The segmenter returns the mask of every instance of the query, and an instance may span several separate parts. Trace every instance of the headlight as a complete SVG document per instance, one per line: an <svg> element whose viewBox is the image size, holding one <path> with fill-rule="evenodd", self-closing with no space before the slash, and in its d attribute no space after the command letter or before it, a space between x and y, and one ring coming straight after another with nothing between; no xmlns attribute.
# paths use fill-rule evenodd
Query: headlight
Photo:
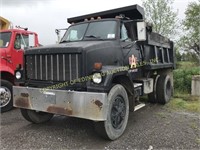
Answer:
<svg viewBox="0 0 200 150"><path fill-rule="evenodd" d="M21 76L22 78L21 72L17 71L15 74L16 79L21 79Z"/></svg>
<svg viewBox="0 0 200 150"><path fill-rule="evenodd" d="M101 73L94 73L92 77L93 82L97 84L101 83L102 82L102 78Z"/></svg>

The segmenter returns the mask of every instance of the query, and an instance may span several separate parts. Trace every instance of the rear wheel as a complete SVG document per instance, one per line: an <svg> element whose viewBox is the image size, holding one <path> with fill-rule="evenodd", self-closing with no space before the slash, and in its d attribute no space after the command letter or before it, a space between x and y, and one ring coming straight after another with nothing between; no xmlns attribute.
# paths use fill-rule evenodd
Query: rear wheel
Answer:
<svg viewBox="0 0 200 150"><path fill-rule="evenodd" d="M0 87L0 111L3 112L9 111L9 110L13 108L13 103L12 88L13 84L10 82L5 80L1 80Z"/></svg>
<svg viewBox="0 0 200 150"><path fill-rule="evenodd" d="M157 89L156 87L157 93L157 97L158 103L165 104L170 101L170 99L172 95L172 82L169 75L161 75L159 79L158 78Z"/></svg>
<svg viewBox="0 0 200 150"><path fill-rule="evenodd" d="M126 91L122 85L116 84L118 85L113 86L108 95L108 103L109 103L107 116L107 120L102 122L95 122L95 130L103 137L110 140L114 140L120 137L124 132L126 128L128 120L129 110L129 104L128 97Z"/></svg>
<svg viewBox="0 0 200 150"><path fill-rule="evenodd" d="M49 121L53 116L54 115L49 113L43 112L38 112L34 110L22 109L20 109L21 111L22 116L28 121L34 123L38 123L36 124L40 123L44 123Z"/></svg>

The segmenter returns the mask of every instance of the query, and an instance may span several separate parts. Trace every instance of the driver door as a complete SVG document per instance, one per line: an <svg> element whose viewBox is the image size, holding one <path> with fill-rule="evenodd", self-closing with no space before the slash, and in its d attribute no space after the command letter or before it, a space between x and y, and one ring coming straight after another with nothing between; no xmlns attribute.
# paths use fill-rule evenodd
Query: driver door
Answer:
<svg viewBox="0 0 200 150"><path fill-rule="evenodd" d="M23 60L24 48L27 47L27 42L26 42L28 38L28 35L16 34L14 42L13 49L11 53L12 66L14 70L15 70L18 65L21 64L22 67L23 65Z"/></svg>
<svg viewBox="0 0 200 150"><path fill-rule="evenodd" d="M136 41L134 41L135 37L134 39L133 35L130 22L128 23L122 23L121 28L120 39L123 55L124 64L125 66L130 65L131 65L130 63L135 66L135 65L141 58L140 57L140 51L136 43ZM136 63L134 64L132 63Z"/></svg>

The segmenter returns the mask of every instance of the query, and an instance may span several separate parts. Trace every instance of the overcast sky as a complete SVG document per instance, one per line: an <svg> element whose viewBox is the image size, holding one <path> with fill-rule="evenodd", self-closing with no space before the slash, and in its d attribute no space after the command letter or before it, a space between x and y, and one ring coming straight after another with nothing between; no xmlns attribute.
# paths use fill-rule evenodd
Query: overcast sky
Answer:
<svg viewBox="0 0 200 150"><path fill-rule="evenodd" d="M37 32L39 36L39 40L42 45L53 44L56 42L57 38L55 31L56 28L65 28L69 26L67 22L67 18L86 14L116 8L131 5L138 4L142 6L142 0L0 0L0 15L12 22L14 26L19 25L23 27L28 27L29 30ZM178 10L179 12L178 18L183 19L185 10L189 2L196 1L198 0L176 0L173 6L175 11Z"/></svg>

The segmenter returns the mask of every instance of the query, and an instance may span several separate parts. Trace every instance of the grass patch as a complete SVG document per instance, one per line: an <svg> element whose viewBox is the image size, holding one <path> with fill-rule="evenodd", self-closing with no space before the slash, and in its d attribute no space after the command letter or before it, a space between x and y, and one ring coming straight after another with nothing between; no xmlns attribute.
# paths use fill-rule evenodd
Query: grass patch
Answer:
<svg viewBox="0 0 200 150"><path fill-rule="evenodd" d="M178 92L175 91L175 93L173 97L175 98L179 98L184 100L187 101L198 101L200 97L196 96L192 96L188 93Z"/></svg>
<svg viewBox="0 0 200 150"><path fill-rule="evenodd" d="M200 144L200 139L198 137L196 140L197 145L198 144Z"/></svg>
<svg viewBox="0 0 200 150"><path fill-rule="evenodd" d="M166 105L169 107L173 109L186 110L186 111L195 112L199 113L200 111L200 97L198 96L190 96L192 95L186 92L185 93L181 92L177 92L176 89L173 97L173 99Z"/></svg>
<svg viewBox="0 0 200 150"><path fill-rule="evenodd" d="M200 131L200 130L199 126L195 123L191 123L190 126L191 128L196 130L199 131Z"/></svg>
<svg viewBox="0 0 200 150"><path fill-rule="evenodd" d="M168 103L167 106L173 109L186 110L186 111L195 112L199 113L200 111L200 101L199 97L198 100L191 100L193 101L189 100L184 100L185 98L185 96L183 100L183 98L175 98Z"/></svg>
<svg viewBox="0 0 200 150"><path fill-rule="evenodd" d="M189 69L194 67L198 67L200 65L193 62L185 61L179 61L181 62L177 62L176 66L177 64L177 69Z"/></svg>
<svg viewBox="0 0 200 150"><path fill-rule="evenodd" d="M174 88L175 92L174 95L174 99L167 105L170 107L174 109L180 109L189 111L194 112L200 112L200 97L196 96L191 96L190 91L191 93L191 86L192 76L195 75L199 75L200 73L200 69L199 64L193 63L195 62L182 61L181 62L177 62L177 68L178 69L174 70Z"/></svg>

